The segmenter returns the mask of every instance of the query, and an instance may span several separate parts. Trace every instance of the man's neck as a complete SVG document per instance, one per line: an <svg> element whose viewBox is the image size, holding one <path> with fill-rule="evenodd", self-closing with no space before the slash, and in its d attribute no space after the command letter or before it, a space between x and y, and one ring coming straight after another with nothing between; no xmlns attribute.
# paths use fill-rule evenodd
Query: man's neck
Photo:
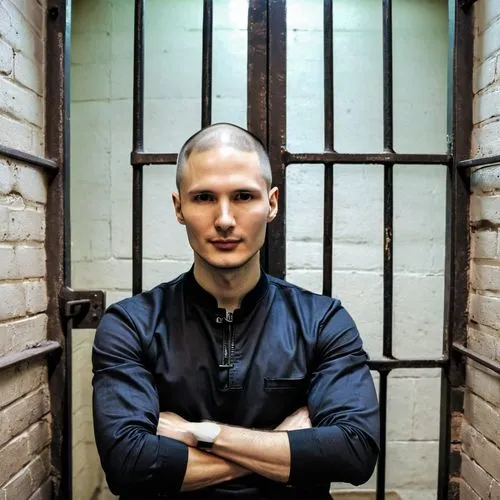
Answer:
<svg viewBox="0 0 500 500"><path fill-rule="evenodd" d="M195 256L194 271L195 278L199 285L216 298L219 307L231 312L240 307L243 297L255 287L259 281L261 272L259 255L257 253L252 259L241 268L228 270L214 268Z"/></svg>

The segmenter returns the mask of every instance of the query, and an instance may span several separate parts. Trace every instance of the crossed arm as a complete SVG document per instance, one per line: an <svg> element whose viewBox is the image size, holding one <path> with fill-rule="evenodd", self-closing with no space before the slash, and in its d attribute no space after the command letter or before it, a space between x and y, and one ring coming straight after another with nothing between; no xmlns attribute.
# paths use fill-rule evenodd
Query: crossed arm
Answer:
<svg viewBox="0 0 500 500"><path fill-rule="evenodd" d="M287 482L290 474L290 447L287 431L310 428L311 424L307 408L303 407L289 416L273 431L261 431L229 426L220 424L221 430L214 443L210 453L196 449L197 442L193 432L197 424L187 421L178 415L168 412L160 413L157 434L180 441L189 446L187 467L182 486L180 491L188 491L195 490L254 473L258 474L279 482Z"/></svg>

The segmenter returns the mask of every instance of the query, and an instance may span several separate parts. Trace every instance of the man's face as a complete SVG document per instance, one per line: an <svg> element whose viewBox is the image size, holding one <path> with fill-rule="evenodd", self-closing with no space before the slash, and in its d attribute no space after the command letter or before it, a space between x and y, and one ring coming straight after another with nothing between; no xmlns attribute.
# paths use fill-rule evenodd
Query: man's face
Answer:
<svg viewBox="0 0 500 500"><path fill-rule="evenodd" d="M178 221L186 226L189 242L197 257L214 268L223 269L236 269L241 267L257 255L264 242L267 223L273 220L277 212L278 189L274 188L269 191L261 170L257 153L240 151L229 146L220 146L211 150L191 154L184 167L179 193L172 194Z"/></svg>

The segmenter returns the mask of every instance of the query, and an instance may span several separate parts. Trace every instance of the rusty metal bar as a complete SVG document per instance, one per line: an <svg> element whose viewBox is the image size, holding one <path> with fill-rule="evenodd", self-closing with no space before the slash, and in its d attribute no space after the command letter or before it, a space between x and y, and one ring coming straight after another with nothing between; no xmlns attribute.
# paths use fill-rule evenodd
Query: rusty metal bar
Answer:
<svg viewBox="0 0 500 500"><path fill-rule="evenodd" d="M35 167L40 167L48 171L52 172L56 172L58 169L57 163L53 160L30 154L17 149L8 147L0 144L0 155L8 158L16 160L21 161Z"/></svg>
<svg viewBox="0 0 500 500"><path fill-rule="evenodd" d="M380 450L377 468L376 491L376 496L377 500L385 500L386 464L387 440L387 384L389 373L388 371L380 371L379 388L379 402L380 424L380 439L379 446Z"/></svg>
<svg viewBox="0 0 500 500"><path fill-rule="evenodd" d="M500 363L485 357L469 349L462 344L458 342L453 342L452 348L457 351L481 365L487 368L500 375Z"/></svg>
<svg viewBox="0 0 500 500"><path fill-rule="evenodd" d="M286 0L269 0L268 7L269 34L268 63L268 148L272 169L274 185L278 187L280 194L280 209L276 218L269 228L268 249L268 265L269 273L279 278L284 278L286 270L286 195L285 166L281 157L286 144Z"/></svg>
<svg viewBox="0 0 500 500"><path fill-rule="evenodd" d="M472 159L468 159L457 162L457 168L462 169L467 169L471 168L487 166L491 166L496 164L500 164L500 155L495 155L497 156L492 156Z"/></svg>
<svg viewBox="0 0 500 500"><path fill-rule="evenodd" d="M203 25L202 32L203 42L202 55L202 112L201 127L203 128L211 124L212 116L212 72L213 50L213 0L204 0L203 5Z"/></svg>
<svg viewBox="0 0 500 500"><path fill-rule="evenodd" d="M267 149L268 145L268 117L267 110L268 88L267 72L268 58L268 46L267 42L268 32L268 10L267 3L260 0L249 0L248 9L248 46L247 73L247 129L259 138ZM261 264L265 272L269 270L268 260L269 230L266 235L266 239L260 255Z"/></svg>
<svg viewBox="0 0 500 500"><path fill-rule="evenodd" d="M145 0L135 0L134 37L133 117L133 154L142 152L144 145L144 28ZM133 162L133 198L132 209L133 213L132 236L132 264L133 268L132 277L132 293L136 294L142 292L143 220L143 164Z"/></svg>
<svg viewBox="0 0 500 500"><path fill-rule="evenodd" d="M393 41L392 32L392 0L383 0L383 89L384 137L384 151L389 152L393 152L393 60L392 45Z"/></svg>
<svg viewBox="0 0 500 500"><path fill-rule="evenodd" d="M383 273L383 355L390 358L393 358L392 349L393 327L392 321L393 309L393 164L386 164L384 167L384 254Z"/></svg>
<svg viewBox="0 0 500 500"><path fill-rule="evenodd" d="M47 355L56 351L61 351L61 345L55 341L46 341L38 345L24 350L20 352L9 353L0 357L0 371L20 364L26 361L30 361Z"/></svg>
<svg viewBox="0 0 500 500"><path fill-rule="evenodd" d="M67 347L66 342L67 326L60 316L59 305L59 291L69 282L70 274L69 165L69 114L70 110L69 87L71 24L71 2L67 0L53 0L48 3L46 11L45 74L45 108L50 111L50 117L45 124L45 156L52 159L55 165L59 166L49 184L46 209L46 219L51 222L46 224L47 286L48 303L47 308L48 323L47 328L47 341L58 344L61 350L60 355L48 356L49 385L51 401L51 465L54 499L70 498L71 488L71 472L72 468L70 402L67 398L70 385L70 368L66 364Z"/></svg>
<svg viewBox="0 0 500 500"><path fill-rule="evenodd" d="M385 357L380 358L373 358L368 361L368 365L371 370L382 372L391 371L397 369L418 369L441 368L447 364L448 360L446 357L434 359L397 359Z"/></svg>
<svg viewBox="0 0 500 500"><path fill-rule="evenodd" d="M472 99L473 23L471 11L464 12L454 0L448 0L449 20L448 93L448 121L449 152L453 159L448 168L447 177L446 249L445 272L445 308L443 346L444 355L449 361L442 370L441 389L439 453L437 500L459 499L458 483L449 479L460 473L460 444L451 444L451 414L462 411L460 399L453 396L465 382L464 363L456 363L452 348L454 342L465 343L467 323L468 272L469 258L468 254L469 242L468 225L463 222L468 220L469 191L467 171L456 167L470 156L470 133L472 129Z"/></svg>
<svg viewBox="0 0 500 500"><path fill-rule="evenodd" d="M332 0L325 0L324 3L323 27L324 47L324 143L325 151L334 151L334 99L333 88L334 84L333 61L333 9ZM324 220L323 243L323 294L331 296L332 292L333 239L333 206L334 168L333 164L328 162L324 164Z"/></svg>
<svg viewBox="0 0 500 500"><path fill-rule="evenodd" d="M388 152L380 153L370 153L366 154L360 153L343 153L333 152L311 153L292 153L285 151L283 154L283 160L286 165L295 164L335 163L342 164L376 164L378 165L386 163L419 165L420 164L433 164L446 165L450 163L451 155L433 154L401 154Z"/></svg>

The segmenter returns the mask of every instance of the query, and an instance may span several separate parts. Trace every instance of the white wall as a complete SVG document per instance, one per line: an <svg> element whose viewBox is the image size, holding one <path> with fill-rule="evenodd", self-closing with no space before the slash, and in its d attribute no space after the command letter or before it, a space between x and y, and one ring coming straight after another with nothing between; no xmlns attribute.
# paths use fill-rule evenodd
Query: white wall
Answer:
<svg viewBox="0 0 500 500"><path fill-rule="evenodd" d="M132 142L133 1L76 0L73 9L72 106L72 204L73 286L106 289L109 303L131 293L131 203L132 175L129 159ZM394 353L400 357L440 356L443 318L445 199L445 166L396 166L394 177ZM147 151L174 152L201 125L201 94L202 0L150 0L146 8L146 70L145 147ZM395 148L397 152L444 153L446 149L447 8L445 0L394 0L394 76ZM372 358L382 353L383 166L335 166L334 209L334 294L341 298L356 320ZM380 0L336 0L334 10L335 108L335 141L338 152L382 152L382 18ZM391 374L389 385L388 485L406 499L435 499L440 378L437 371L407 370ZM288 0L287 148L293 152L319 152L323 146L323 97L322 0ZM321 291L323 166L298 166L287 169L287 279L317 291ZM174 166L145 167L144 246L144 288L171 279L190 266L191 254L183 229L175 221L169 197L174 188ZM215 0L214 36L213 121L229 121L246 125L246 0ZM91 331L83 342L88 355Z"/></svg>

